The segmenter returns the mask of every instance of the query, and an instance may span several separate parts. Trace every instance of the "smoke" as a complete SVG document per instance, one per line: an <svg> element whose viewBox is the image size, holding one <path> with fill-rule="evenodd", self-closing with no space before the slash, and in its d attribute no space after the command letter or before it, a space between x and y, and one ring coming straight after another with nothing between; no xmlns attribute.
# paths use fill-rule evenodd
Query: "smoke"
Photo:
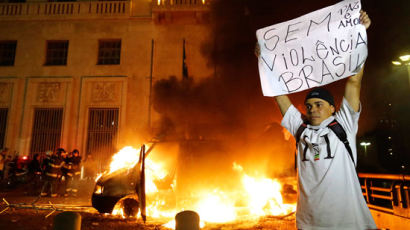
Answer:
<svg viewBox="0 0 410 230"><path fill-rule="evenodd" d="M282 117L275 103L272 98L263 97L261 89L257 66L257 59L254 54L256 39L255 33L257 29L277 23L289 20L321 8L337 3L339 1L312 1L307 4L292 0L282 2L267 0L213 0L210 17L211 39L201 44L201 52L207 58L209 67L214 69L214 75L198 81L194 76L188 79L178 79L174 77L158 81L154 87L154 109L163 116L161 130L168 133L168 137L173 137L179 140L212 141L220 141L224 143L213 150L201 151L199 145L180 149L181 152L197 155L205 154L210 151L219 152L214 159L210 156L211 162L219 160L220 155L227 156L225 160L246 164L272 174L279 174L287 172L293 168L294 141L279 125ZM368 80L366 75L363 81L366 85L362 98L364 110L361 121L360 132L370 129L375 124L376 116L368 116L374 111L367 104L372 103L375 97L369 94ZM345 80L341 80L325 87L333 92L338 105L341 101L344 90ZM292 101L298 109L303 110L303 101L305 92L289 95ZM374 65L374 57L370 49L368 68ZM371 3L364 1L364 8L369 5L368 13L372 18L372 7ZM370 45L375 35L369 34ZM372 19L377 22L379 15L374 15ZM223 166L229 168L228 164Z"/></svg>
<svg viewBox="0 0 410 230"><path fill-rule="evenodd" d="M254 54L254 49L256 42L255 33L256 29L296 17L315 9L315 6L295 8L289 13L290 7L285 4L279 4L272 1L252 1L224 0L222 1L213 1L210 22L213 38L201 45L201 52L207 58L209 67L215 70L213 76L200 80L195 79L195 76L187 79L179 79L173 76L156 82L154 89L153 105L155 110L162 115L161 132L167 133L167 139L176 139L180 141L180 152L179 161L185 171L197 178L198 174L203 174L209 181L232 172L232 163L236 162L246 169L254 169L272 176L294 173L294 140L289 138L289 134L284 135L283 130L279 123L282 117L272 98L263 97L257 67L257 59ZM293 98L298 100L302 96L297 94ZM188 165L195 165L191 171Z"/></svg>
<svg viewBox="0 0 410 230"><path fill-rule="evenodd" d="M159 133L166 133L166 139L179 141L176 171L178 187L188 193L205 184L209 187L223 185L230 188L235 188L238 175L233 168L235 164L241 165L246 173L251 175L261 173L273 177L284 176L294 173L294 139L279 125L282 117L273 98L263 97L261 89L254 49L256 42L255 33L257 29L277 23L289 20L321 8L337 3L339 1L312 1L308 3L292 0L279 2L270 0L213 0L210 17L211 39L201 44L201 53L207 58L209 67L214 70L214 74L205 79L198 80L193 76L187 79L179 79L173 76L156 82L154 89L153 107L162 117ZM371 112L367 100L375 99L365 88L362 100L365 109L361 119L360 130L370 129L373 123L367 114ZM337 103L341 102L345 84L345 79L326 86L334 95ZM305 92L290 95L291 100L298 109L303 110L303 101ZM372 68L375 58L370 46L370 64L365 68ZM365 79L366 88L370 88L366 79L366 74ZM370 34L369 41L376 36ZM375 15L372 19L379 17Z"/></svg>

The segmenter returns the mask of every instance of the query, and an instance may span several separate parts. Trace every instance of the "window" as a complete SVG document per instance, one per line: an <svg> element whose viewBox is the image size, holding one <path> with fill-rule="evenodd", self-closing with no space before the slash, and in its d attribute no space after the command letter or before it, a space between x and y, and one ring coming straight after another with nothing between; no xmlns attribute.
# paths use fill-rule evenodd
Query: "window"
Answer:
<svg viewBox="0 0 410 230"><path fill-rule="evenodd" d="M6 108L0 108L0 149L3 149L5 147L4 145L6 130L7 119L8 109Z"/></svg>
<svg viewBox="0 0 410 230"><path fill-rule="evenodd" d="M37 153L40 154L44 153L49 150L53 151L60 146L60 142L62 126L63 112L63 108L36 108L34 111L33 128L32 133L30 154L32 156Z"/></svg>
<svg viewBox="0 0 410 230"><path fill-rule="evenodd" d="M116 142L116 137L118 129L118 122L119 108L90 108L89 111L87 138L87 146L86 155L93 155L93 159L95 159L98 163L98 171L100 172L105 171L106 163L110 161L112 154L116 152L115 146Z"/></svg>
<svg viewBox="0 0 410 230"><path fill-rule="evenodd" d="M122 40L119 39L115 40L100 40L99 43L98 64L101 65L120 64L121 46L121 41Z"/></svg>
<svg viewBox="0 0 410 230"><path fill-rule="evenodd" d="M12 66L14 65L16 49L17 41L0 41L0 66Z"/></svg>
<svg viewBox="0 0 410 230"><path fill-rule="evenodd" d="M47 46L46 61L45 65L66 65L67 63L68 43L67 39L66 41L47 41Z"/></svg>

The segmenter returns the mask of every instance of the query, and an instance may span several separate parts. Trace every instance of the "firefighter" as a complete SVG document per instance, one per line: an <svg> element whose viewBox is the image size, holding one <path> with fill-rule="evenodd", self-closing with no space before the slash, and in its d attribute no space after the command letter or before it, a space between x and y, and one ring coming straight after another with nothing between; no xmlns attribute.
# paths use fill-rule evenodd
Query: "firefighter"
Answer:
<svg viewBox="0 0 410 230"><path fill-rule="evenodd" d="M38 194L38 190L41 183L41 177L42 171L40 161L40 156L39 154L35 154L28 166L28 184L27 194L31 194L36 195Z"/></svg>
<svg viewBox="0 0 410 230"><path fill-rule="evenodd" d="M71 168L71 163L72 157L71 152L68 153L64 151L61 155L61 159L64 163L61 168L61 176L58 181L58 194L60 194L62 196L66 196L66 191L68 182L72 175L70 172Z"/></svg>
<svg viewBox="0 0 410 230"><path fill-rule="evenodd" d="M65 179L63 182L64 186L63 186L65 190L64 191L64 196L66 196L66 197L71 193L72 187L72 182L74 174L73 171L73 153L71 152L69 152L65 159L64 158L65 163L64 167L62 169Z"/></svg>
<svg viewBox="0 0 410 230"><path fill-rule="evenodd" d="M72 196L76 197L77 195L80 180L81 172L81 156L79 155L79 151L76 149L74 149L72 153L73 155L71 162L71 169L70 174L71 172L72 176L69 181L67 191L67 193L71 193Z"/></svg>
<svg viewBox="0 0 410 230"><path fill-rule="evenodd" d="M51 155L52 157L53 153L52 151L46 151L45 156L46 157L42 160L41 165L42 174L45 175L44 173L49 161L51 160Z"/></svg>
<svg viewBox="0 0 410 230"><path fill-rule="evenodd" d="M48 187L50 187L50 191L51 197L57 197L57 185L58 181L61 176L61 167L62 167L64 163L61 158L61 154L66 151L62 148L58 148L56 152L50 158L46 163L45 168L44 174L45 176L45 181L42 188L41 195L42 196L46 196L48 191Z"/></svg>

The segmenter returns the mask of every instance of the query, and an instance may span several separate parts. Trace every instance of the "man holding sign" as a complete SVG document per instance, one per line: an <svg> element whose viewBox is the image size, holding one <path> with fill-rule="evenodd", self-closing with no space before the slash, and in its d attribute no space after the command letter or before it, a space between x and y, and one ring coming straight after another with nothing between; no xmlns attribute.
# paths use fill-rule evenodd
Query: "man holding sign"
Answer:
<svg viewBox="0 0 410 230"><path fill-rule="evenodd" d="M360 25L359 15L360 9L360 0L346 0L337 4L308 14L292 20L257 30L258 44L260 48L259 70L264 96L274 96L292 93L327 84L358 73L367 58L367 40L365 28Z"/></svg>
<svg viewBox="0 0 410 230"><path fill-rule="evenodd" d="M298 154L296 159L298 170L298 202L296 216L297 229L373 229L377 228L364 199L355 169L357 157L356 142L356 136L360 111L360 92L364 61L367 55L367 42L365 30L370 26L370 20L366 13L360 10L360 2L348 0L287 22L258 30L257 35L260 49L259 58L259 67L264 96L274 96L283 116L282 125L291 132L297 141ZM340 110L336 112L333 96L326 90L322 88L315 88L308 93L305 100L306 112L305 117L293 106L286 94L330 83L345 77L349 77L346 84L343 101ZM318 39L313 48L307 44L300 44L298 50L296 42L303 37ZM350 41L346 41L346 37L351 37ZM308 27L299 26L304 24ZM330 45L331 40L334 44Z"/></svg>

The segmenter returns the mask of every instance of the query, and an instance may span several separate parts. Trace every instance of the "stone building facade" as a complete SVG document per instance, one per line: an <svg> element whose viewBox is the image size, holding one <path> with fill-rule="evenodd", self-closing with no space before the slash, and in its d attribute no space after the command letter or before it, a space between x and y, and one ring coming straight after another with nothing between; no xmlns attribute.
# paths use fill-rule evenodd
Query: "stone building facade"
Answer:
<svg viewBox="0 0 410 230"><path fill-rule="evenodd" d="M97 156L104 156L126 145L138 145L149 138L149 133L159 116L150 107L151 83L170 76L183 77L182 65L184 60L189 71L189 76L200 79L212 75L212 68L207 67L207 61L201 53L201 44L210 37L208 20L210 3L202 0L152 0L47 2L34 0L29 0L25 2L0 2L0 148L6 147L23 155L42 153L53 148L62 147L69 151L79 149L82 155L91 154Z"/></svg>

